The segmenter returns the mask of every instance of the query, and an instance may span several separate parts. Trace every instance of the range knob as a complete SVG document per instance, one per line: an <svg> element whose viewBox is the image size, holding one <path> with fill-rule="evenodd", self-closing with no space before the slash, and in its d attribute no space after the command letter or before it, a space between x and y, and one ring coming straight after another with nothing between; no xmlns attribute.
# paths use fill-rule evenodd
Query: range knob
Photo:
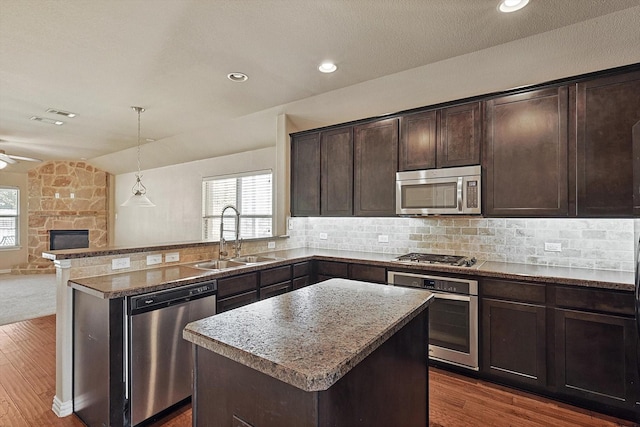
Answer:
<svg viewBox="0 0 640 427"><path fill-rule="evenodd" d="M470 267L474 265L477 261L478 260L474 257L473 257L470 259L465 260L464 264L466 267Z"/></svg>

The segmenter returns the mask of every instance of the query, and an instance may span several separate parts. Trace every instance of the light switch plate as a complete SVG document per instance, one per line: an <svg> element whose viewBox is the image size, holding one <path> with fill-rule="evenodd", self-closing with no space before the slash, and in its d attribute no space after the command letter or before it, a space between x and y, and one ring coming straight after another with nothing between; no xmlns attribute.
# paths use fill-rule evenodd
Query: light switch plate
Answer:
<svg viewBox="0 0 640 427"><path fill-rule="evenodd" d="M149 255L146 257L146 261L147 265L153 265L162 263L162 255L160 254L155 254L153 255Z"/></svg>
<svg viewBox="0 0 640 427"><path fill-rule="evenodd" d="M378 242L381 243L389 243L389 236L387 235L378 235Z"/></svg>
<svg viewBox="0 0 640 427"><path fill-rule="evenodd" d="M289 218L288 221L288 228L289 230L293 230L294 228L294 222L292 218Z"/></svg>
<svg viewBox="0 0 640 427"><path fill-rule="evenodd" d="M112 270L122 269L131 267L130 266L130 259L131 258L127 257L125 258L112 259Z"/></svg>
<svg viewBox="0 0 640 427"><path fill-rule="evenodd" d="M165 254L165 262L175 262L179 261L180 258L179 253L175 252L177 253L169 253Z"/></svg>
<svg viewBox="0 0 640 427"><path fill-rule="evenodd" d="M328 237L327 233L319 233L319 239L322 240L327 240L328 238Z"/></svg>

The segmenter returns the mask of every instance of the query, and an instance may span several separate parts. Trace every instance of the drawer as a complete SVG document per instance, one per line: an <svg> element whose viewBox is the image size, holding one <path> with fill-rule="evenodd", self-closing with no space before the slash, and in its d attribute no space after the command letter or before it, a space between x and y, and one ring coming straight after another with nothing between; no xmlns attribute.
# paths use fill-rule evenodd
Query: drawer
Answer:
<svg viewBox="0 0 640 427"><path fill-rule="evenodd" d="M252 290L257 290L258 278L257 273L250 273L226 278L218 279L218 298L220 298L231 295Z"/></svg>
<svg viewBox="0 0 640 427"><path fill-rule="evenodd" d="M358 280L377 283L386 283L386 269L383 267L373 266L358 264L349 264L349 278L354 280Z"/></svg>
<svg viewBox="0 0 640 427"><path fill-rule="evenodd" d="M285 266L279 267L266 270L260 272L260 286L262 287L291 280L291 268L290 264Z"/></svg>
<svg viewBox="0 0 640 427"><path fill-rule="evenodd" d="M348 264L344 263L329 261L317 261L317 273L319 277L334 278L334 277L341 278L348 278Z"/></svg>
<svg viewBox="0 0 640 427"><path fill-rule="evenodd" d="M545 304L546 300L546 285L542 284L528 283L502 280L484 279L480 283L482 297L498 298L513 301L517 301L541 304Z"/></svg>
<svg viewBox="0 0 640 427"><path fill-rule="evenodd" d="M308 286L310 283L309 276L301 276L303 277L298 277L293 279L293 290L299 289Z"/></svg>
<svg viewBox="0 0 640 427"><path fill-rule="evenodd" d="M633 292L613 291L589 288L556 286L555 295L555 304L559 307L581 309L585 310L635 316L635 297Z"/></svg>
<svg viewBox="0 0 640 427"><path fill-rule="evenodd" d="M260 296L260 300L261 300L286 293L291 290L292 281L288 281L281 283L275 284L261 288L259 292Z"/></svg>
<svg viewBox="0 0 640 427"><path fill-rule="evenodd" d="M295 278L309 275L310 273L310 264L308 261L304 262L293 264L293 277Z"/></svg>
<svg viewBox="0 0 640 427"><path fill-rule="evenodd" d="M225 298L217 299L217 305L216 312L219 313L237 308L258 301L258 294L256 290L247 292L237 295Z"/></svg>

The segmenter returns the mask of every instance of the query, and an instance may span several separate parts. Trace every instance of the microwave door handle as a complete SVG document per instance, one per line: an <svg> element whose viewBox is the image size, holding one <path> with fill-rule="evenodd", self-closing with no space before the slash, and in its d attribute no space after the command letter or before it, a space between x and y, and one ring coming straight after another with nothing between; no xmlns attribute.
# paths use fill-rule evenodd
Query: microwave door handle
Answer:
<svg viewBox="0 0 640 427"><path fill-rule="evenodd" d="M463 212L463 177L458 177L457 182L457 208L459 212Z"/></svg>

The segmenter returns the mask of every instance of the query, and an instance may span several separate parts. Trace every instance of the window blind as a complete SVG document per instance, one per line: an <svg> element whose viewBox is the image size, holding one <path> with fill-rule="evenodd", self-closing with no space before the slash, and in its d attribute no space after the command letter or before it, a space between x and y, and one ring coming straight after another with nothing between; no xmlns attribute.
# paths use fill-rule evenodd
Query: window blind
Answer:
<svg viewBox="0 0 640 427"><path fill-rule="evenodd" d="M239 175L204 178L202 187L203 209L203 239L219 240L220 222L222 209L227 205L234 205L241 214L240 229L240 237L244 239L266 237L272 237L272 171L258 171ZM235 235L235 220L231 210L227 210L224 220L225 228L225 239L232 239Z"/></svg>

